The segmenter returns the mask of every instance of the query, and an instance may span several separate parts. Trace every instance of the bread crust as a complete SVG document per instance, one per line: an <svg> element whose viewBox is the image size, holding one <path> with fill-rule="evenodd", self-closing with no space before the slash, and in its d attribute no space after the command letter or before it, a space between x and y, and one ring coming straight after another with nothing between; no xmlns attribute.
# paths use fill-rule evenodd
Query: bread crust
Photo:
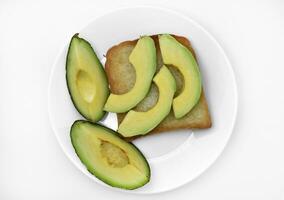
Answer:
<svg viewBox="0 0 284 200"><path fill-rule="evenodd" d="M110 89L112 93L117 94L122 94L127 92L133 87L136 78L135 71L133 67L129 62L128 57L132 50L135 46L138 40L134 40L130 41L126 41L112 47L107 51L106 58L105 69L108 79L110 85ZM199 101L193 109L181 119L177 119L175 118L172 110L166 118L155 128L149 133L146 135L157 133L181 129L201 129L210 128L212 125L211 119L205 95L203 90ZM142 111L146 111L153 106L158 97L158 93L156 88L153 85L146 98L136 106L135 110ZM158 35L154 35L150 37L152 37L155 43L157 55L157 72L163 64L158 40ZM190 41L186 38L181 36L171 35L178 41L191 51L196 60L196 55L192 47ZM177 82L178 88L182 86L182 78L179 73L177 68L168 66L174 76ZM118 121L118 125L121 123L126 114L127 113L121 113L117 115ZM126 138L126 140L131 141L142 136L136 136L134 137Z"/></svg>

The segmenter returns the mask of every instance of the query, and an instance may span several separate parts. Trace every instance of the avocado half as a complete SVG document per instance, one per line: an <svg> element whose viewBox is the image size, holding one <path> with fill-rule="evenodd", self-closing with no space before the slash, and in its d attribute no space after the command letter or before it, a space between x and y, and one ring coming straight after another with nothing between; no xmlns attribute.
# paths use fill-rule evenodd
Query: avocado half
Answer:
<svg viewBox="0 0 284 200"><path fill-rule="evenodd" d="M200 98L202 90L201 77L197 63L194 57L190 51L184 46L175 39L175 38L168 34L159 35L159 41L162 57L164 64L171 65L177 68L182 75L184 80L184 84L183 88L181 92L178 96L174 98L173 103L173 108L174 114L176 118L180 118L187 114L192 108L196 105Z"/></svg>
<svg viewBox="0 0 284 200"><path fill-rule="evenodd" d="M154 107L149 110L145 112L138 112L133 110L129 111L118 128L118 132L125 137L130 137L138 135L142 135L147 133L156 127L169 113L171 109L172 102L176 89L176 83L174 78L171 73L166 66L163 66L153 80L157 86L159 91L159 97L157 102Z"/></svg>
<svg viewBox="0 0 284 200"><path fill-rule="evenodd" d="M128 92L124 94L118 95L114 94L110 94L105 105L104 110L111 112L120 113L126 112L136 106L147 94L150 88L152 80L156 70L156 51L154 42L152 38L148 36L142 36L138 41L136 45L130 55L129 58L130 63L132 64L135 70L136 74L136 78L135 83L132 89Z"/></svg>
<svg viewBox="0 0 284 200"><path fill-rule="evenodd" d="M69 47L67 56L66 67L66 77L68 89L73 103L79 113L83 115L87 119L93 122L99 121L103 117L105 113L103 109L105 103L109 95L109 91L107 78L104 70L102 65L99 60L92 47L87 41L79 37L76 33L72 38Z"/></svg>
<svg viewBox="0 0 284 200"><path fill-rule="evenodd" d="M85 165L88 171L107 184L111 186L131 190L141 187L150 181L150 170L149 165L142 153L131 143L125 141L114 131L108 128L98 124L93 124L86 121L78 120L73 123L70 134L72 143L78 156L83 164Z"/></svg>

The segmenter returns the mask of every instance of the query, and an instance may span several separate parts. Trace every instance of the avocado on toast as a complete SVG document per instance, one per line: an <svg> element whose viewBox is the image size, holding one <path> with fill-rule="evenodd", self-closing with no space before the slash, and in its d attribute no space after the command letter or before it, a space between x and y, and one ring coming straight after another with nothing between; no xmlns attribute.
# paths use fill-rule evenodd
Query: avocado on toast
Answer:
<svg viewBox="0 0 284 200"><path fill-rule="evenodd" d="M123 94L131 90L135 83L136 77L135 71L129 60L129 56L134 48L138 40L131 41L125 41L109 49L106 55L106 61L105 68L110 86L111 92L115 94ZM192 110L177 120L172 110L164 120L148 134L180 129L202 129L211 127L211 120L205 95L203 89L202 89L200 98ZM153 84L152 84L147 96L133 109L136 111L145 112L152 108L158 100L159 96L158 88ZM176 67L169 65L167 66L175 78L177 88L176 95L180 94L183 88L184 78ZM157 73L163 65L164 65L159 44L158 34L153 36L151 36L155 43L156 48L157 66ZM184 37L172 35L176 40L190 51L196 60L196 56L189 40ZM127 113L118 113L117 115L119 126ZM137 137L130 137L126 140L132 140Z"/></svg>

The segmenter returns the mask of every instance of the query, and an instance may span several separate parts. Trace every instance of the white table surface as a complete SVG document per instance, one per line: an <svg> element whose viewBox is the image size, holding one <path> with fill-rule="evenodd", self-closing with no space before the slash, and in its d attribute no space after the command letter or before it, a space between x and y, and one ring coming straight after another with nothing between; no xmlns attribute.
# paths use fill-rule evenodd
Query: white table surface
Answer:
<svg viewBox="0 0 284 200"><path fill-rule="evenodd" d="M231 1L221 0L182 0L145 0L97 1L93 0L76 2L51 0L45 1L12 1L0 0L0 89L1 93L0 104L0 200L23 199L85 199L116 199L159 199L163 200L172 199L192 199L196 200L209 199L227 200L252 199L262 200L271 199L284 200L284 89L284 1L278 0L246 0ZM51 129L47 112L47 87L52 65L56 56L64 43L71 35L79 30L92 19L108 11L121 6L142 5L158 5L174 9L194 19L207 29L218 40L230 59L234 69L238 85L239 99L239 110L234 132L224 152L214 165L196 180L174 191L151 196L135 195L112 191L93 182L74 167L61 150Z"/></svg>

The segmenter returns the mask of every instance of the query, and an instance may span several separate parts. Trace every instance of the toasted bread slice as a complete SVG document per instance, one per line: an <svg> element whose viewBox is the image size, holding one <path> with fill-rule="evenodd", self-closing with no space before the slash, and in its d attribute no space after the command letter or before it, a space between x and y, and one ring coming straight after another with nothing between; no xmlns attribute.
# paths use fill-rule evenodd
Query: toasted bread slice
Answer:
<svg viewBox="0 0 284 200"><path fill-rule="evenodd" d="M128 58L137 41L136 39L132 41L127 41L123 42L118 45L114 46L108 50L106 57L106 61L105 68L110 86L111 92L117 94L122 94L128 92L133 86L135 82L136 76L135 71L133 67L129 62ZM152 130L149 134L173 130L180 129L191 129L193 128L202 129L211 127L211 120L204 92L202 92L200 99L196 106L187 114L181 119L176 119L172 111L169 114L156 128ZM153 107L157 101L159 93L157 88L153 83L148 94L133 110L140 111L146 111ZM181 89L183 84L183 77L176 68L172 66L168 66L170 70L174 76L176 80L177 86L177 95ZM155 36L151 36L155 42L157 54L157 71L162 67L163 63L162 59L157 35L153 35ZM194 51L189 41L184 37L177 36L173 35L175 38L177 40L191 51L195 58L196 58ZM119 124L121 123L126 113L117 114ZM127 138L127 140L132 140L138 137L130 137L132 138Z"/></svg>

